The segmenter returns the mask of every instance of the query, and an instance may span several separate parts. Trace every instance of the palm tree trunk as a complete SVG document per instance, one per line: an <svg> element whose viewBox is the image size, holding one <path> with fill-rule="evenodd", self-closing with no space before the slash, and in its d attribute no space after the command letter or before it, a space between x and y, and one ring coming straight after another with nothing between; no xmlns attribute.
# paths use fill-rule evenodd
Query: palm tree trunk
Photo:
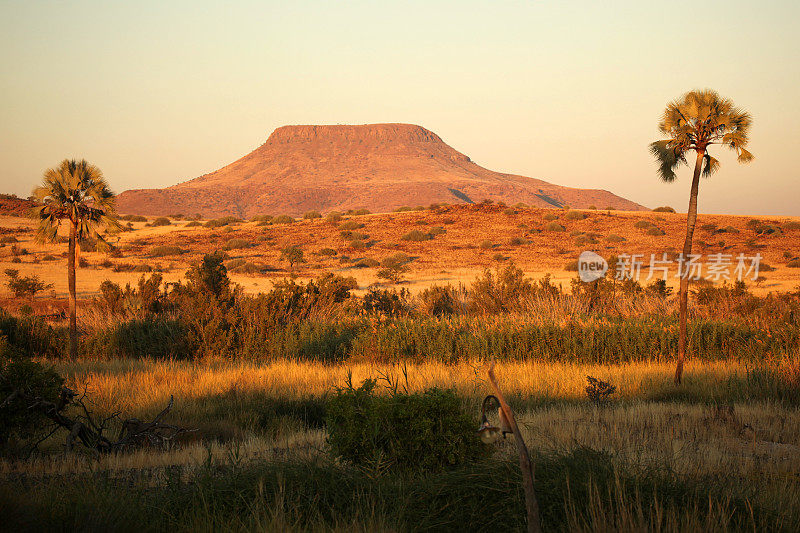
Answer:
<svg viewBox="0 0 800 533"><path fill-rule="evenodd" d="M681 385L682 376L686 354L687 336L688 290L689 279L684 262L681 273L679 293L679 335L676 371L674 380L676 385ZM700 177L705 150L698 150L691 188L689 204L687 214L687 228L685 241L683 249L683 260L687 262L692 251L692 243L697 217L697 202Z"/></svg>
<svg viewBox="0 0 800 533"><path fill-rule="evenodd" d="M69 358L73 360L77 359L77 334L76 311L76 256L77 234L77 225L71 221L69 239L68 264L68 281L69 303Z"/></svg>

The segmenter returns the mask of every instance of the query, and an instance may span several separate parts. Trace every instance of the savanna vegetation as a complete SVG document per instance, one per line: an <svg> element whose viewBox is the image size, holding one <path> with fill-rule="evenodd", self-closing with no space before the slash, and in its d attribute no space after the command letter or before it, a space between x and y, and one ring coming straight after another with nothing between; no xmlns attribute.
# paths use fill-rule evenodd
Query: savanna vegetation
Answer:
<svg viewBox="0 0 800 533"><path fill-rule="evenodd" d="M307 282L286 279L265 294L247 295L230 280L222 252L194 264L180 283L165 285L160 274L142 275L137 283L123 287L108 281L81 314L78 358L68 358L68 328L30 315L1 313L3 364L1 394L5 399L26 382L22 395L3 402L1 506L7 524L18 529L151 530L448 530L525 529L525 510L520 471L510 438L487 446L477 436L481 399L489 392L484 365L492 360L533 455L542 525L545 530L796 530L800 522L800 430L799 291L755 296L746 285L693 285L687 332L694 350L679 388L671 380L679 330L676 303L666 288L607 278L562 288L546 277L531 280L512 264L488 271L468 286L433 286L413 296L405 289L377 287L358 297L353 279L329 273ZM20 396L56 403L62 383L79 396L59 412L73 420L102 425L103 435L117 436L129 420L156 420L172 397L175 404L162 420L182 431L151 446L130 445L110 453L75 445L64 454L69 431L55 428L46 414L21 418Z"/></svg>

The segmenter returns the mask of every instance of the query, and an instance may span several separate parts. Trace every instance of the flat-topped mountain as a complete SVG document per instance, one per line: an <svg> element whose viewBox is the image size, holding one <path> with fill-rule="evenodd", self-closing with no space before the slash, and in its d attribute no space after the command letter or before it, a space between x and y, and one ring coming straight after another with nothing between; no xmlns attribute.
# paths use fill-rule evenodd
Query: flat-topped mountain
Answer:
<svg viewBox="0 0 800 533"><path fill-rule="evenodd" d="M420 126L407 124L373 124L361 125L284 126L275 130L263 145L236 161L216 171L164 189L144 189L125 191L117 197L119 212L155 215L200 213L207 217L229 215L248 217L258 214L285 214L299 215L311 210L327 211L366 208L374 212L386 212L402 206L428 205L432 203L476 203L486 199L513 204L521 202L532 206L585 208L593 205L599 208L612 207L622 210L643 210L643 206L603 190L570 188L551 184L537 179L491 171L472 162L470 158L447 145L434 133Z"/></svg>

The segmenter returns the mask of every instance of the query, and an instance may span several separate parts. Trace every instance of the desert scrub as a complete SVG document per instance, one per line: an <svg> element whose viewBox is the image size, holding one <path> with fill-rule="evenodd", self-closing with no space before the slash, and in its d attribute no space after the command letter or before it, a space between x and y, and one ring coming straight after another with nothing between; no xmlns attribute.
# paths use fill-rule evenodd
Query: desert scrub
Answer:
<svg viewBox="0 0 800 533"><path fill-rule="evenodd" d="M402 240L411 241L424 241L432 239L432 237L429 233L425 233L419 230L412 230L402 236Z"/></svg>
<svg viewBox="0 0 800 533"><path fill-rule="evenodd" d="M382 395L376 391L377 381L368 378L356 389L349 380L346 386L337 390L326 406L326 423L332 453L354 464L377 470L385 469L430 472L439 472L479 461L488 456L488 447L475 437L477 421L463 412L461 400L453 390L430 389L420 393L399 392L396 388L390 388Z"/></svg>
<svg viewBox="0 0 800 533"><path fill-rule="evenodd" d="M283 214L285 215L280 215L274 218L270 221L274 224L291 224L295 222L295 220L293 217Z"/></svg>
<svg viewBox="0 0 800 533"><path fill-rule="evenodd" d="M665 232L660 228L656 226L651 226L646 230L646 234L652 236L661 236L665 235Z"/></svg>
<svg viewBox="0 0 800 533"><path fill-rule="evenodd" d="M675 209L669 206L663 206L661 207L657 207L652 210L652 211L656 212L671 213L676 213Z"/></svg>
<svg viewBox="0 0 800 533"><path fill-rule="evenodd" d="M245 239L238 238L234 238L227 241L223 247L224 250L230 250L247 248L251 246L251 242Z"/></svg>
<svg viewBox="0 0 800 533"><path fill-rule="evenodd" d="M139 215L130 214L120 217L120 219L124 221L135 222L147 222L147 218L145 216Z"/></svg>
<svg viewBox="0 0 800 533"><path fill-rule="evenodd" d="M172 225L172 223L168 217L157 217L151 224L151 226L155 227L166 226Z"/></svg>
<svg viewBox="0 0 800 533"><path fill-rule="evenodd" d="M339 224L338 229L342 231L350 231L359 229L364 227L365 225L356 221L352 220L348 220Z"/></svg>
<svg viewBox="0 0 800 533"><path fill-rule="evenodd" d="M562 232L566 231L566 227L562 225L557 222L554 221L549 223L545 226L545 230L553 232Z"/></svg>
<svg viewBox="0 0 800 533"><path fill-rule="evenodd" d="M373 258L363 258L358 260L354 264L354 268L374 268L380 266L380 262Z"/></svg>
<svg viewBox="0 0 800 533"><path fill-rule="evenodd" d="M180 255L186 252L178 246L166 245L161 245L153 248L150 253L150 257L161 257L175 255Z"/></svg>
<svg viewBox="0 0 800 533"><path fill-rule="evenodd" d="M580 211L567 211L564 216L565 221L566 220L584 220L588 215Z"/></svg>
<svg viewBox="0 0 800 533"><path fill-rule="evenodd" d="M205 227L210 228L217 228L226 226L231 225L241 224L243 222L242 219L232 216L220 217L222 218L208 220L205 224Z"/></svg>
<svg viewBox="0 0 800 533"><path fill-rule="evenodd" d="M321 212L314 210L305 213L303 216L304 219L309 220L322 218Z"/></svg>
<svg viewBox="0 0 800 533"><path fill-rule="evenodd" d="M626 238L619 235L615 234L612 233L605 237L605 241L613 243L625 242Z"/></svg>
<svg viewBox="0 0 800 533"><path fill-rule="evenodd" d="M543 219L546 221L553 221L558 219L560 217L554 213L545 213L547 214L543 215Z"/></svg>

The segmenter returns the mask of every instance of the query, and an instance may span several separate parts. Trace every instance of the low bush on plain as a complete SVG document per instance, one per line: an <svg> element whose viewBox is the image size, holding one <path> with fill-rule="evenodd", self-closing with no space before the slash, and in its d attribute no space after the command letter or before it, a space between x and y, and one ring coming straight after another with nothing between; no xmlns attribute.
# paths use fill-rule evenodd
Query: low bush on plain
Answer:
<svg viewBox="0 0 800 533"><path fill-rule="evenodd" d="M329 443L333 453L354 464L377 469L408 470L426 472L440 472L480 461L488 455L488 448L475 436L476 421L462 410L461 400L453 390L429 389L422 393L399 392L394 388L386 394L378 394L376 381L367 379L357 389L350 383L338 390L326 405L326 423L329 433Z"/></svg>

